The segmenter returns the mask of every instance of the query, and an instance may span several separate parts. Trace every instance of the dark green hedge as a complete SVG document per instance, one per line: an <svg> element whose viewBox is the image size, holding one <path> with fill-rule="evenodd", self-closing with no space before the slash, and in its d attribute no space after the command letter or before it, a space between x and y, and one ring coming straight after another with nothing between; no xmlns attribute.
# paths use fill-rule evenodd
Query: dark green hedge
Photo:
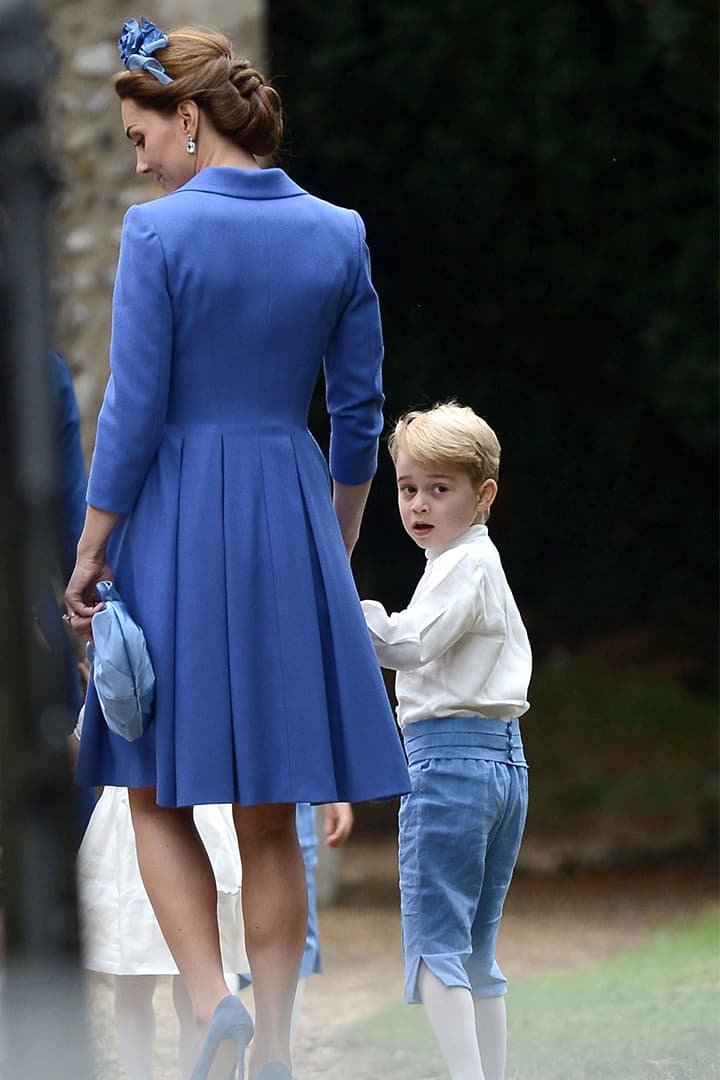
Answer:
<svg viewBox="0 0 720 1080"><path fill-rule="evenodd" d="M501 492L491 524L539 653L640 625L658 627L666 649L692 656L697 684L709 685L715 660L717 524L716 518L717 200L716 5L710 0L666 0L487 4L472 0L334 0L330 3L271 0L271 70L286 101L289 132L280 164L311 191L360 211L366 222L385 323L387 415L452 395L475 406L497 428L504 450ZM394 520L392 470L383 459L356 565L362 591L373 591L394 606L404 603L421 565Z"/></svg>

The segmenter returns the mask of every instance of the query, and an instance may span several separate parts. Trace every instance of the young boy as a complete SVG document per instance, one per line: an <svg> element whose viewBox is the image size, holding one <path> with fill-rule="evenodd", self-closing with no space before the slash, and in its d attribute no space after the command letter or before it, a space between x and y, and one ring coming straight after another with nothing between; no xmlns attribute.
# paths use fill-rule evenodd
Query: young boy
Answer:
<svg viewBox="0 0 720 1080"><path fill-rule="evenodd" d="M401 904L406 1002L424 1004L452 1080L504 1080L506 1044L505 979L495 959L495 945L504 901L516 862L527 811L527 772L518 719L529 707L526 697L531 671L529 640L486 525L497 490L500 447L493 430L469 408L452 403L406 414L397 424L388 444L397 475L399 509L404 529L426 553L427 566L407 609L390 615L376 601L363 601L363 609L381 666L397 670L398 717L409 760L413 791L401 800L399 827Z"/></svg>

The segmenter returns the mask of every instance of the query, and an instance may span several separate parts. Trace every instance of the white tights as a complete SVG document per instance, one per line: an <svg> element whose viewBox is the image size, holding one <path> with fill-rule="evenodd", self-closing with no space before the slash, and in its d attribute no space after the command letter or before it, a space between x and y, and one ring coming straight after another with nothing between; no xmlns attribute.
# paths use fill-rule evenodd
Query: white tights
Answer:
<svg viewBox="0 0 720 1080"><path fill-rule="evenodd" d="M119 1053L122 1064L129 1080L152 1080L155 1042L155 1018L153 1000L157 979L155 975L115 975L114 980L114 1010ZM197 1031L191 1002L184 983L178 975L173 980L173 1001L179 1024L179 1040L178 1051L181 1075L185 1078L190 1076L196 1054Z"/></svg>
<svg viewBox="0 0 720 1080"><path fill-rule="evenodd" d="M474 999L469 989L458 986L447 986L421 961L419 977L419 992L445 1062L452 1080L504 1080L506 1049L506 1017L504 996Z"/></svg>
<svg viewBox="0 0 720 1080"><path fill-rule="evenodd" d="M115 975L114 980L114 1003L115 1021L120 1059L129 1080L152 1080L155 1033L155 1016L153 1006L153 999L157 978L153 975Z"/></svg>
<svg viewBox="0 0 720 1080"><path fill-rule="evenodd" d="M291 1046L294 1044L296 1037L301 1014L302 1004L302 1000L306 979L299 977L296 991L293 1008L291 1024Z"/></svg>

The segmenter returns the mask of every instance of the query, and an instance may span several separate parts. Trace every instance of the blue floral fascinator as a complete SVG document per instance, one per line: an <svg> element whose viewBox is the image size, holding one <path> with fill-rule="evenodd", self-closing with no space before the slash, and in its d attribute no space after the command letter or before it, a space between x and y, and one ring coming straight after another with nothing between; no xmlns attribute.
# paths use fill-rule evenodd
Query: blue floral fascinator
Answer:
<svg viewBox="0 0 720 1080"><path fill-rule="evenodd" d="M146 18L142 16L140 24L133 18L124 23L118 46L122 62L128 70L141 69L151 73L163 86L173 81L160 62L152 54L158 49L166 47L169 43L167 35Z"/></svg>

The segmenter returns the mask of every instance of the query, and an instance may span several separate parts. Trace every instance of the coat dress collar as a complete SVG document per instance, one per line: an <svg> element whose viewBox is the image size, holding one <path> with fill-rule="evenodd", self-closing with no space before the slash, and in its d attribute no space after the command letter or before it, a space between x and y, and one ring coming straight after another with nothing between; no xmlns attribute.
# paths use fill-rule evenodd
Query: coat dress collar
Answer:
<svg viewBox="0 0 720 1080"><path fill-rule="evenodd" d="M203 169L172 194L179 194L190 191L199 191L252 200L261 200L294 197L308 193L289 178L281 168L247 169L224 166L210 166Z"/></svg>

